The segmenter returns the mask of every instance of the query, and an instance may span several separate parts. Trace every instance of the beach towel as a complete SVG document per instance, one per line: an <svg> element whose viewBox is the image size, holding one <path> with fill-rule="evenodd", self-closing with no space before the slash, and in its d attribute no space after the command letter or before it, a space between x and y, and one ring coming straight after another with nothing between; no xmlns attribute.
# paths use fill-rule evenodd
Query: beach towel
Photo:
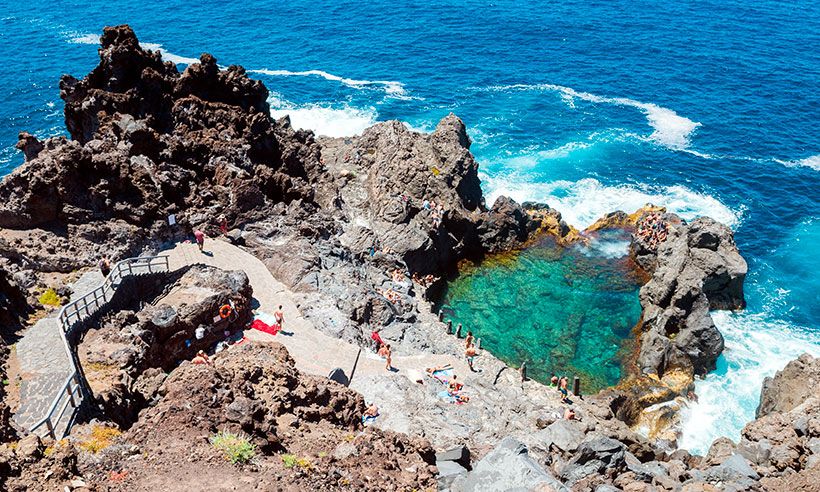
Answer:
<svg viewBox="0 0 820 492"><path fill-rule="evenodd" d="M434 371L431 376L438 381L444 384L448 384L450 379L454 374L454 369L446 369L444 370Z"/></svg>
<svg viewBox="0 0 820 492"><path fill-rule="evenodd" d="M377 418L379 416L378 414L375 416L362 416L362 423L365 425L375 422Z"/></svg>
<svg viewBox="0 0 820 492"><path fill-rule="evenodd" d="M281 330L281 325L275 323L270 323L266 322L262 315L265 313L260 313L255 316L255 318L251 324L251 328L273 335L275 335ZM269 319L273 319L269 315L265 315Z"/></svg>
<svg viewBox="0 0 820 492"><path fill-rule="evenodd" d="M459 400L457 397L449 393L449 391L445 390L444 391L440 391L437 395L440 399L441 398L449 403L457 404L459 405L464 404L464 402Z"/></svg>

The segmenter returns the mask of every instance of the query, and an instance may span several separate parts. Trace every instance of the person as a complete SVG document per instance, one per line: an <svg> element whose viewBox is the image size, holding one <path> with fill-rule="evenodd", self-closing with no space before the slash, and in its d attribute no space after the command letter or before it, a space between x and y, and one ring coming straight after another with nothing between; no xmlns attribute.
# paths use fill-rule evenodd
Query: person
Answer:
<svg viewBox="0 0 820 492"><path fill-rule="evenodd" d="M457 381L457 376L453 375L449 382L448 389L448 394L451 396L456 396L463 387L463 385Z"/></svg>
<svg viewBox="0 0 820 492"><path fill-rule="evenodd" d="M106 277L110 274L111 271L110 262L107 257L104 257L100 259L99 264L99 268L103 276Z"/></svg>
<svg viewBox="0 0 820 492"><path fill-rule="evenodd" d="M424 199L422 204L422 208L425 210L429 210L431 206L430 201L429 201L426 199Z"/></svg>
<svg viewBox="0 0 820 492"><path fill-rule="evenodd" d="M475 372L475 370L473 364L474 359L477 354L477 352L474 346L468 346L465 352L465 356L467 360L468 364L469 367L471 371Z"/></svg>
<svg viewBox="0 0 820 492"><path fill-rule="evenodd" d="M378 354L386 359L386 370L391 372L393 368L392 365L392 358L391 347L388 343L382 346Z"/></svg>
<svg viewBox="0 0 820 492"><path fill-rule="evenodd" d="M197 244L200 251L203 251L205 235L202 231L197 229L193 233Z"/></svg>
<svg viewBox="0 0 820 492"><path fill-rule="evenodd" d="M284 319L283 306L279 305L277 310L274 313L274 317L276 321L277 325L278 323L281 329L283 329Z"/></svg>
<svg viewBox="0 0 820 492"><path fill-rule="evenodd" d="M424 370L428 373L432 374L436 372L448 370L453 368L452 367L449 363L442 366L429 367Z"/></svg>
<svg viewBox="0 0 820 492"><path fill-rule="evenodd" d="M468 331L465 340L466 348L469 349L474 343L474 339L473 335L471 331Z"/></svg>
<svg viewBox="0 0 820 492"><path fill-rule="evenodd" d="M211 361L207 354L204 351L200 350L192 360L192 363L195 364L199 365L206 364L211 364Z"/></svg>
<svg viewBox="0 0 820 492"><path fill-rule="evenodd" d="M575 414L574 410L570 407L566 407L564 414L564 419L569 420L574 420L575 418Z"/></svg>
<svg viewBox="0 0 820 492"><path fill-rule="evenodd" d="M219 219L219 225L220 231L222 235L227 235L228 229L228 224L227 219L223 214Z"/></svg>
<svg viewBox="0 0 820 492"><path fill-rule="evenodd" d="M557 388L558 386L559 379L553 372L550 379L550 387L552 387Z"/></svg>
<svg viewBox="0 0 820 492"><path fill-rule="evenodd" d="M374 329L371 334L371 340L373 340L375 346L375 350L378 352L379 349L385 344L379 333L379 329Z"/></svg>
<svg viewBox="0 0 820 492"><path fill-rule="evenodd" d="M567 386L568 384L568 379L566 376L562 376L559 381L559 390L562 396L561 401L563 403L569 403Z"/></svg>
<svg viewBox="0 0 820 492"><path fill-rule="evenodd" d="M378 407L375 404L369 405L363 414L362 419L363 423L370 419L374 419L379 416L379 411Z"/></svg>

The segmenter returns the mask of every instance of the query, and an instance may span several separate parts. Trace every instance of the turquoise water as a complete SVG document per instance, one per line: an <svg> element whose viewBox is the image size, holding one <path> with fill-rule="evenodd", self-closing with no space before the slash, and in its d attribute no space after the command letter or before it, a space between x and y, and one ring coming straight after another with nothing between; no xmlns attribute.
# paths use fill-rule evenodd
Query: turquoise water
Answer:
<svg viewBox="0 0 820 492"><path fill-rule="evenodd" d="M631 332L639 320L641 309L638 299L638 284L625 253L627 243L624 238L610 235L593 243L591 247L558 247L548 238L518 253L491 257L477 266L467 267L448 285L440 303L446 318L462 324L464 332L471 330L476 338L481 338L481 346L515 367L527 361L528 376L546 383L552 374L581 377L583 390L589 392L616 384L623 375L623 362L632 347Z"/></svg>
<svg viewBox="0 0 820 492"><path fill-rule="evenodd" d="M718 435L737 438L744 422L753 418L762 379L785 365L797 351L820 349L820 274L820 255L816 254L820 201L820 2L802 0L790 2L729 0L692 2L594 2L529 0L407 2L326 0L185 3L147 0L77 1L39 8L24 2L5 2L0 10L0 59L4 70L0 98L0 176L23 162L13 146L21 129L43 136L65 133L58 82L63 72L83 76L97 64L96 39L104 25L131 23L146 48L158 49L181 68L207 50L223 64L241 64L270 88L273 115L289 114L294 125L332 136L354 135L376 121L397 118L426 131L451 110L465 119L489 203L501 193L519 200L541 200L560 210L569 223L582 228L613 209L631 211L651 201L690 219L705 214L730 225L749 266L746 313L716 316L717 325L726 338L725 369L698 383L699 401L691 422L710 421L710 425L689 425L688 447L703 452Z"/></svg>

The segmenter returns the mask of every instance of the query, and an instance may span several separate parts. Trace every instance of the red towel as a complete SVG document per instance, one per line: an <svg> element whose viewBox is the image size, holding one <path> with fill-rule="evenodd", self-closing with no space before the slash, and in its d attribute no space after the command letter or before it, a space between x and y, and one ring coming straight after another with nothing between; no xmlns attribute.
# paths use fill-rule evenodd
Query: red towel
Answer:
<svg viewBox="0 0 820 492"><path fill-rule="evenodd" d="M277 324L272 325L272 326L265 323L261 319L256 319L251 323L251 328L273 335L276 335L281 328L281 325Z"/></svg>

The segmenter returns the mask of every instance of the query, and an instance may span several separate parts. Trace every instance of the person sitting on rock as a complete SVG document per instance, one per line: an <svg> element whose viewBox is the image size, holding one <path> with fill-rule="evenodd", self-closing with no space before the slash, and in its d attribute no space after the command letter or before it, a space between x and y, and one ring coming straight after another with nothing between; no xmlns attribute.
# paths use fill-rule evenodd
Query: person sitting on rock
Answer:
<svg viewBox="0 0 820 492"><path fill-rule="evenodd" d="M192 360L192 363L198 365L210 365L211 361L208 355L204 351L200 350Z"/></svg>
<svg viewBox="0 0 820 492"><path fill-rule="evenodd" d="M559 379L554 373L551 375L550 382L550 387L558 388Z"/></svg>
<svg viewBox="0 0 820 492"><path fill-rule="evenodd" d="M457 376L453 375L448 385L448 394L451 396L455 396L463 389L463 385L457 381Z"/></svg>
<svg viewBox="0 0 820 492"><path fill-rule="evenodd" d="M564 419L569 420L574 420L576 415L574 411L571 407L567 407L565 410L564 415Z"/></svg>

